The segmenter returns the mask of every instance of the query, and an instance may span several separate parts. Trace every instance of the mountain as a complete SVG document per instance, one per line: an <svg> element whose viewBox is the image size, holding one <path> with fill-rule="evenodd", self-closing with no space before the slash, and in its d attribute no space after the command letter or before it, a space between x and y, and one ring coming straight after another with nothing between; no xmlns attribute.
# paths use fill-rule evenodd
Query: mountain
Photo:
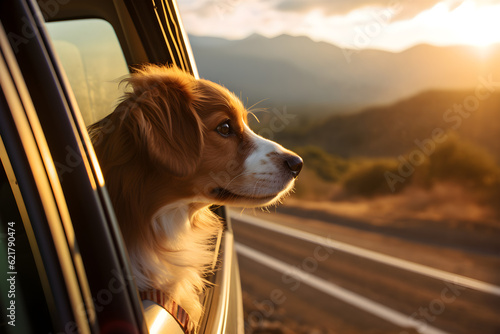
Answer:
<svg viewBox="0 0 500 334"><path fill-rule="evenodd" d="M276 107L285 106L298 112L302 110L311 110L310 106L317 106L317 113L327 114L334 112L355 110L374 105L388 104L429 89L472 89L478 85L478 77L491 75L495 78L500 78L500 45L492 46L487 50L483 50L465 46L439 47L427 45L420 45L399 53L394 53L377 50L347 50L328 43L314 41L306 37L298 37L283 35L273 38L268 38L255 34L241 40L229 40L211 37L190 36L190 40L201 77L220 83L241 96L248 105L264 100L259 106L268 107Z"/></svg>
<svg viewBox="0 0 500 334"><path fill-rule="evenodd" d="M321 147L327 152L344 157L394 157L418 150L431 152L433 147L445 139L450 130L454 132L461 138L485 149L500 162L500 88L499 86L490 94L485 94L483 99L477 98L477 91L451 91L435 90L427 91L386 106L368 108L360 112L335 115L301 132L286 132L278 133L278 140L287 147L314 145Z"/></svg>

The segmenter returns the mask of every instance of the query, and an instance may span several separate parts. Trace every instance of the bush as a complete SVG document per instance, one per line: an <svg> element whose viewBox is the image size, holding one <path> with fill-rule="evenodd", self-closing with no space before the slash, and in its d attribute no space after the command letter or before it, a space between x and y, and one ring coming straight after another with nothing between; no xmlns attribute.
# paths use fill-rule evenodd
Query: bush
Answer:
<svg viewBox="0 0 500 334"><path fill-rule="evenodd" d="M366 197L370 197L382 194L390 194L391 190L384 175L388 171L397 174L399 162L395 159L363 159L358 161L344 177L342 180L342 184L347 194ZM398 187L398 192L404 188L402 187Z"/></svg>
<svg viewBox="0 0 500 334"><path fill-rule="evenodd" d="M328 153L316 146L308 146L304 147L295 148L295 152L301 156L304 161L304 166L308 169L313 171L323 180L329 182L336 182L347 172L350 167L350 162L340 157Z"/></svg>
<svg viewBox="0 0 500 334"><path fill-rule="evenodd" d="M400 192L408 185L424 188L429 188L438 183L453 183L489 198L500 193L500 167L492 155L482 148L460 138L455 133L448 133L445 141L437 146L434 152L428 156L422 164L415 167L415 172L396 188L396 192ZM389 194L393 193L385 175L387 171L397 176L400 163L397 159L373 159L363 158L345 159L329 154L320 148L312 146L296 148L296 152L305 160L305 168L309 173L313 172L317 179L310 173L308 177L308 184L303 186L302 193L327 193L331 183L338 183L342 188L345 195L353 196L370 197ZM329 183L321 184L321 180Z"/></svg>
<svg viewBox="0 0 500 334"><path fill-rule="evenodd" d="M436 147L435 151L429 158L427 163L421 166L417 172L420 174L416 181L427 186L435 184L437 182L452 182L468 188L481 189L488 188L499 184L500 180L500 168L492 155L482 148L460 138L455 133L449 133L446 141Z"/></svg>

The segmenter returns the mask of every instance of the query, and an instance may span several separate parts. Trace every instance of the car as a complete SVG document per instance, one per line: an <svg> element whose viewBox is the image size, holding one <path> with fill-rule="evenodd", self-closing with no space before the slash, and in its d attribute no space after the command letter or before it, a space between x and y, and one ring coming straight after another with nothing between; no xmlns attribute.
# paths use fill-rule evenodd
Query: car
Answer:
<svg viewBox="0 0 500 334"><path fill-rule="evenodd" d="M141 302L130 268L130 263L86 127L112 111L113 103L121 93L117 79L141 63L173 64L197 76L197 71L187 35L184 31L175 1L107 0L11 0L0 2L0 153L2 165L0 173L0 292L1 317L0 328L2 333L181 333L182 329L172 316L157 304ZM203 296L204 314L199 326L199 333L243 333L243 315L238 265L234 249L231 222L225 207L213 208L224 222L224 230L218 241L217 259L213 263L219 269L206 279L211 283Z"/></svg>

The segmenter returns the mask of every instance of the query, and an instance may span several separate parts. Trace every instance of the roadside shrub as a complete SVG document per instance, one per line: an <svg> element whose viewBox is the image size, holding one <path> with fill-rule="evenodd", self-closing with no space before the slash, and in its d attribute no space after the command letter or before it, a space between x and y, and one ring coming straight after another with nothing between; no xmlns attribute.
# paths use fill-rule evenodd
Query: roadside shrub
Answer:
<svg viewBox="0 0 500 334"><path fill-rule="evenodd" d="M316 146L299 147L295 151L303 157L305 164L303 183L298 189L298 193L309 196L332 193L334 188L342 194L349 196L372 197L379 195L398 193L410 186L428 189L439 183L452 183L471 191L485 200L497 199L500 192L500 167L493 156L483 148L462 139L454 133L448 133L445 141L437 146L434 152L420 165L415 167L415 172L410 175L404 183L398 184L396 191L392 192L385 176L387 172L397 175L400 162L396 159L357 158L345 159L328 153Z"/></svg>
<svg viewBox="0 0 500 334"><path fill-rule="evenodd" d="M352 167L348 173L342 178L342 184L345 191L348 195L352 195L366 197L370 197L385 194L390 194L391 190L386 180L385 175L386 171L397 173L398 171L398 161L395 159L359 159ZM398 191L402 190L405 187L399 187Z"/></svg>
<svg viewBox="0 0 500 334"><path fill-rule="evenodd" d="M415 181L421 183L426 186L430 186L438 182L452 182L470 189L484 189L499 185L500 181L500 168L492 155L481 147L459 138L455 133L449 133L447 140L438 146L435 151L429 158L428 163L421 166L421 170L417 171L420 175Z"/></svg>
<svg viewBox="0 0 500 334"><path fill-rule="evenodd" d="M304 166L310 170L314 171L322 180L329 182L336 182L350 169L350 162L340 157L328 153L319 147L315 146L307 146L296 148L294 151L302 157L304 161Z"/></svg>

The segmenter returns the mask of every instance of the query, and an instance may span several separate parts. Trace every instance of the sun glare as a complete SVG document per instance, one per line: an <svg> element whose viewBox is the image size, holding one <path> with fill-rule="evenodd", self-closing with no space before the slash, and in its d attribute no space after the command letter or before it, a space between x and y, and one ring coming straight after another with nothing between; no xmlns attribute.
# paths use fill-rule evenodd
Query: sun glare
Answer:
<svg viewBox="0 0 500 334"><path fill-rule="evenodd" d="M486 52L489 46L500 42L500 4L481 5L477 1L465 0L456 7L456 1L443 1L439 2L431 8L422 12L411 19L403 20L398 19L398 13L384 20L387 16L384 8L367 7L358 9L346 15L329 16L324 14L321 10L311 11L305 17L303 25L297 25L294 33L307 35L316 40L324 40L350 49L377 48L398 52L418 44L430 44L439 46L460 45L467 45L475 47L481 52Z"/></svg>
<svg viewBox="0 0 500 334"><path fill-rule="evenodd" d="M471 1L467 1L451 13L454 17L458 33L462 34L465 43L468 44L478 46L486 46L491 44L500 42L500 24L498 18L500 14L500 6L496 5L497 6L480 7Z"/></svg>
<svg viewBox="0 0 500 334"><path fill-rule="evenodd" d="M474 46L486 46L500 42L500 22L498 18L500 14L500 5L480 6L474 1L465 1L459 6L451 10L445 5L441 3L432 8L429 12L421 14L423 23L434 28L438 34L437 30L441 30L442 44L464 44Z"/></svg>

